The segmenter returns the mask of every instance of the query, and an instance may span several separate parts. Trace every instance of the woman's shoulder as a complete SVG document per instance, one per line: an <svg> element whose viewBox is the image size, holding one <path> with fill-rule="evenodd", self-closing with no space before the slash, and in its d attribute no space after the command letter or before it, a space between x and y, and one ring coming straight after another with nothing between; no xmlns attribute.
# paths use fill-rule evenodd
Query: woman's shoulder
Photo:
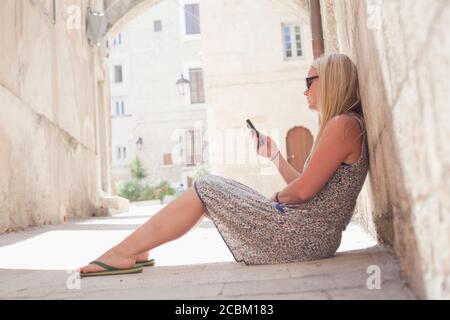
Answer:
<svg viewBox="0 0 450 320"><path fill-rule="evenodd" d="M340 114L330 119L326 125L326 130L329 135L335 135L340 138L339 140L344 143L348 143L352 145L357 143L358 139L362 134L363 127L361 127L360 120L362 120L358 115L348 114Z"/></svg>
<svg viewBox="0 0 450 320"><path fill-rule="evenodd" d="M362 120L362 116L360 114L352 112L348 112L350 113L345 113L337 115L331 118L330 121L333 121L342 123L354 121L356 122L356 119Z"/></svg>
<svg viewBox="0 0 450 320"><path fill-rule="evenodd" d="M360 131L360 121L362 120L360 116L356 114L341 114L335 116L329 120L326 126L340 131L343 130L347 131L350 130L356 131Z"/></svg>

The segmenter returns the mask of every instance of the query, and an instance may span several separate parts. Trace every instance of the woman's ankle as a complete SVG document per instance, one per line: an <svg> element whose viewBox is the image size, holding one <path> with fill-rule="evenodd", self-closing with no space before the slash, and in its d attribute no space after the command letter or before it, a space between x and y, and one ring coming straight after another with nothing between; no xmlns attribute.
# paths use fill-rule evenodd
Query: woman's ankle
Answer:
<svg viewBox="0 0 450 320"><path fill-rule="evenodd" d="M150 253L149 255L149 251L144 251L146 252L142 252L136 255L136 260L141 261L148 260Z"/></svg>
<svg viewBox="0 0 450 320"><path fill-rule="evenodd" d="M125 245L121 244L119 244L113 248L113 251L117 254L125 258L135 259L137 255L135 254L131 248L127 248Z"/></svg>

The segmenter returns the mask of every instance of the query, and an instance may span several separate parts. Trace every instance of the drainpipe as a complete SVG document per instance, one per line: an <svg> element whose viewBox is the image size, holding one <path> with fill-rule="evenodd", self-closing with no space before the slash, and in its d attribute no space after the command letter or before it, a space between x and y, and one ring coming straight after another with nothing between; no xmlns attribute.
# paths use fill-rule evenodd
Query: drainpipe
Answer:
<svg viewBox="0 0 450 320"><path fill-rule="evenodd" d="M322 24L321 9L320 4L320 0L309 0L311 16L311 25L312 41L313 55L315 59L324 54L324 44Z"/></svg>

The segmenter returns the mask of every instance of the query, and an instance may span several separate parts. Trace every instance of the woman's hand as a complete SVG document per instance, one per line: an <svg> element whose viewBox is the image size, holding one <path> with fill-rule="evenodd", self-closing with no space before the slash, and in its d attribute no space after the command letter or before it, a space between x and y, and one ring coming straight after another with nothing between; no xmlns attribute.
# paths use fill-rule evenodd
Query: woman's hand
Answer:
<svg viewBox="0 0 450 320"><path fill-rule="evenodd" d="M256 135L254 131L251 131L252 138L257 149L257 154L263 157L271 159L276 155L279 151L277 144L274 142L272 138L264 135L260 133L260 143L258 148L258 140Z"/></svg>

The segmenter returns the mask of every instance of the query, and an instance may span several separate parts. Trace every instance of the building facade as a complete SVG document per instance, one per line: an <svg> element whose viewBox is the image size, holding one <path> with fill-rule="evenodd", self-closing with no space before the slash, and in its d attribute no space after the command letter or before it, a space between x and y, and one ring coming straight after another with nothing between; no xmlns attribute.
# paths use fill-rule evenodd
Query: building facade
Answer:
<svg viewBox="0 0 450 320"><path fill-rule="evenodd" d="M154 184L161 180L169 180L174 187L188 187L198 166L206 165L208 161L206 138L206 113L207 105L205 99L202 56L202 38L200 5L198 1L177 0L175 1L163 1L126 23L119 31L112 35L110 42L110 60L112 127L112 162L113 174L118 184L130 179L130 166L137 156L141 161L148 175L147 183ZM182 96L179 91L176 82L183 77L190 82Z"/></svg>
<svg viewBox="0 0 450 320"><path fill-rule="evenodd" d="M309 109L304 94L306 77L312 62L311 36L308 10L306 1L276 1L272 0L256 1L247 0L239 1L215 0L217 1L202 1L203 56L205 73L206 95L208 103L208 121L212 172L241 182L268 196L281 189L285 183L269 160L257 156L245 122L249 118L260 131L271 136L277 143L282 153L297 169L301 170L310 150L313 138L318 128L318 115Z"/></svg>

